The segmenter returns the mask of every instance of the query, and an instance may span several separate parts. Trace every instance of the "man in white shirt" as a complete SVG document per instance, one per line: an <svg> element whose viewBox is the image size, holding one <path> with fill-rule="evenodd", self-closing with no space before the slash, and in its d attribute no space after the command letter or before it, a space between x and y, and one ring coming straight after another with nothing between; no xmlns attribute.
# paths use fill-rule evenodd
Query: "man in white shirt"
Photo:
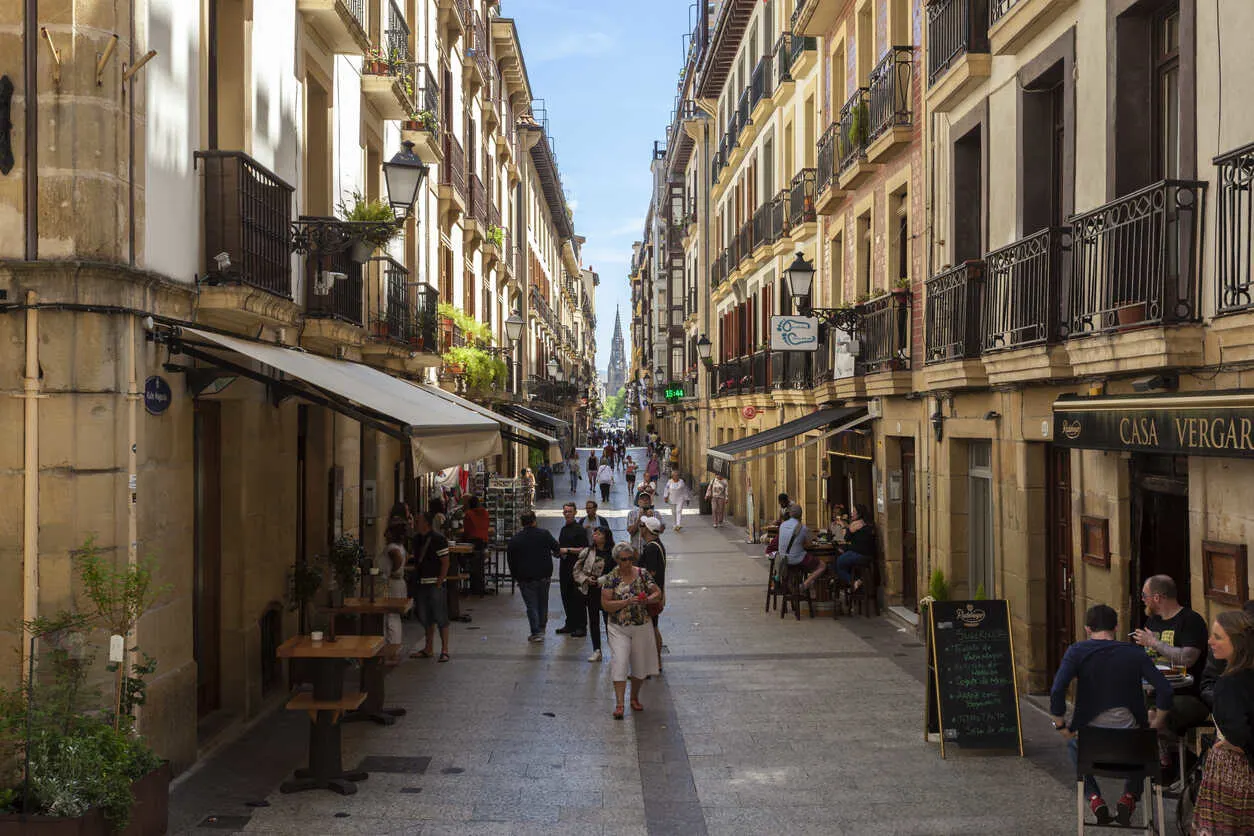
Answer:
<svg viewBox="0 0 1254 836"><path fill-rule="evenodd" d="M627 519L627 529L632 545L639 553L643 546L643 540L641 536L642 525L640 520L644 517L652 517L662 526L661 531L665 530L664 524L653 508L652 493L641 489L636 498L636 507L629 512Z"/></svg>

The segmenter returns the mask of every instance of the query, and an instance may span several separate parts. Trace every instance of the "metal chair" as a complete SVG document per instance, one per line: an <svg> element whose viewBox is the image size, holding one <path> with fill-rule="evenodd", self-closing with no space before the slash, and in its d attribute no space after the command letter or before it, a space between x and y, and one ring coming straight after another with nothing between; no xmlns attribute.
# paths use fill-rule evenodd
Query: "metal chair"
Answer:
<svg viewBox="0 0 1254 836"><path fill-rule="evenodd" d="M1162 788L1159 782L1160 767L1158 753L1157 732L1153 729L1111 729L1088 726L1079 730L1077 745L1077 833L1083 836L1087 828L1100 829L1116 828L1126 832L1138 832L1157 835L1165 833L1165 825ZM1102 825L1086 822L1085 817L1089 811L1083 783L1084 775L1127 780L1141 779L1144 788L1138 806L1143 809L1144 824L1124 826L1116 824Z"/></svg>

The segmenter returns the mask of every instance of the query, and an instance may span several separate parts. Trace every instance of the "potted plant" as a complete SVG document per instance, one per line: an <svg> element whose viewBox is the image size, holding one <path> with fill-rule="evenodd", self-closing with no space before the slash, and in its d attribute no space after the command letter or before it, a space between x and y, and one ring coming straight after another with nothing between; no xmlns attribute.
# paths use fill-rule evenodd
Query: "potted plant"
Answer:
<svg viewBox="0 0 1254 836"><path fill-rule="evenodd" d="M937 569L932 572L929 581L928 594L919 601L919 627L921 631L926 653L930 640L928 629L929 607L935 601L948 601L950 596L948 583L942 570Z"/></svg>
<svg viewBox="0 0 1254 836"><path fill-rule="evenodd" d="M402 123L402 130L411 131L426 131L434 133L438 123L435 114L429 110L422 110L410 114L410 118Z"/></svg>
<svg viewBox="0 0 1254 836"><path fill-rule="evenodd" d="M891 292L896 297L900 300L908 299L911 295L911 283L909 278L902 277L897 280Z"/></svg>
<svg viewBox="0 0 1254 836"><path fill-rule="evenodd" d="M300 561L293 566L292 573L293 579L292 583L293 597L291 604L292 608L299 611L299 629L301 634L308 632L307 606L312 603L317 592L321 588L323 581L323 575L322 566L316 561Z"/></svg>
<svg viewBox="0 0 1254 836"><path fill-rule="evenodd" d="M154 586L154 565L149 559L120 567L89 539L71 555L85 601L81 609L29 620L22 625L32 635L30 662L17 689L0 691L0 770L14 785L0 784L0 834L90 834L123 833L129 836L153 836L167 831L170 769L135 730L134 710L146 700L144 677L156 670L156 661L144 653L140 664L130 662L139 649L126 646L126 640L144 613L166 589ZM91 685L90 675L98 650L93 641L107 631L112 658L122 659L107 666L116 675L112 694L103 695Z"/></svg>
<svg viewBox="0 0 1254 836"><path fill-rule="evenodd" d="M350 256L355 263L363 263L368 260L375 250L385 245L403 231L397 222L394 211L388 203L378 199L367 199L359 192L353 190L348 201L341 201L338 208L342 221L366 225L352 246Z"/></svg>
<svg viewBox="0 0 1254 836"><path fill-rule="evenodd" d="M350 535L344 534L335 540L331 547L329 558L329 564L335 585L331 588L332 607L342 606L343 599L355 591L361 563L365 556L365 549L358 540Z"/></svg>
<svg viewBox="0 0 1254 836"><path fill-rule="evenodd" d="M499 249L503 248L504 238L504 230L494 224L488 227L486 238L489 243Z"/></svg>
<svg viewBox="0 0 1254 836"><path fill-rule="evenodd" d="M1137 325L1146 319L1146 303L1142 301L1127 301L1119 303L1116 307L1116 316L1118 325L1121 329Z"/></svg>
<svg viewBox="0 0 1254 836"><path fill-rule="evenodd" d="M388 61L379 49L372 48L367 52L362 65L362 73L372 75L381 75L390 73L390 66Z"/></svg>
<svg viewBox="0 0 1254 836"><path fill-rule="evenodd" d="M850 114L850 121L847 129L846 136L850 149L856 149L860 152L865 146L869 131L869 115L866 101L859 101Z"/></svg>

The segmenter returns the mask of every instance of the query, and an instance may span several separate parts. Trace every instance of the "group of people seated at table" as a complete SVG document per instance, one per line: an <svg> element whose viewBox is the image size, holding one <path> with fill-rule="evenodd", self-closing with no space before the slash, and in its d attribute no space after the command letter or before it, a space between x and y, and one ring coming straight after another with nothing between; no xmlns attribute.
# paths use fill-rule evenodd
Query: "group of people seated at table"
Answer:
<svg viewBox="0 0 1254 836"><path fill-rule="evenodd" d="M1176 584L1168 575L1147 578L1141 592L1146 618L1144 626L1129 633L1129 641L1121 640L1114 608L1100 603L1088 609L1085 620L1086 639L1068 647L1050 691L1050 711L1055 729L1067 740L1073 760L1077 758L1077 739L1087 727L1123 729L1151 727L1159 731L1160 765L1165 776L1175 775L1174 751L1177 738L1213 719L1218 741L1207 754L1190 832L1202 836L1254 833L1254 600L1241 609L1219 613L1208 629L1204 617L1179 602ZM1142 788L1137 781L1128 781L1112 812L1093 776L1084 776L1085 797L1098 824L1130 824ZM1068 688L1074 679L1076 686L1070 720L1066 717ZM1152 692L1152 708L1147 708L1146 692Z"/></svg>
<svg viewBox="0 0 1254 836"><path fill-rule="evenodd" d="M821 544L820 538L802 522L803 510L799 504L791 501L785 492L778 496L781 514L775 524L779 531L768 543L767 552L779 555L781 578L789 568L805 572L802 589L808 590L831 569L839 585L856 591L862 581L853 574L873 561L876 550L875 528L866 505L855 504L851 513L847 517L841 504L835 506L828 534L840 552L830 564L819 559L811 550Z"/></svg>

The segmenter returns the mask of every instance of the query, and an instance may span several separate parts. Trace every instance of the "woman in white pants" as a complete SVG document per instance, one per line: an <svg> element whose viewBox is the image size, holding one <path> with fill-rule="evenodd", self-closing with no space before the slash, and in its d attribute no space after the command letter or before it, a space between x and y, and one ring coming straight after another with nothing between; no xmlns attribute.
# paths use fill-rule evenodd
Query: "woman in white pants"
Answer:
<svg viewBox="0 0 1254 836"><path fill-rule="evenodd" d="M663 494L663 501L671 506L674 517L674 527L676 531L682 530L682 508L690 502L690 491L680 476L677 470L672 470L670 480L666 483Z"/></svg>
<svg viewBox="0 0 1254 836"><path fill-rule="evenodd" d="M655 634L648 611L648 604L660 601L662 592L648 571L635 565L636 552L629 543L622 542L615 545L611 553L616 568L598 580L602 597L601 604L608 617L607 635L611 653L611 675L616 701L613 717L617 720L623 719L627 684L631 683L630 702L633 712L645 710L639 699L645 678L659 674L659 658L655 642Z"/></svg>

